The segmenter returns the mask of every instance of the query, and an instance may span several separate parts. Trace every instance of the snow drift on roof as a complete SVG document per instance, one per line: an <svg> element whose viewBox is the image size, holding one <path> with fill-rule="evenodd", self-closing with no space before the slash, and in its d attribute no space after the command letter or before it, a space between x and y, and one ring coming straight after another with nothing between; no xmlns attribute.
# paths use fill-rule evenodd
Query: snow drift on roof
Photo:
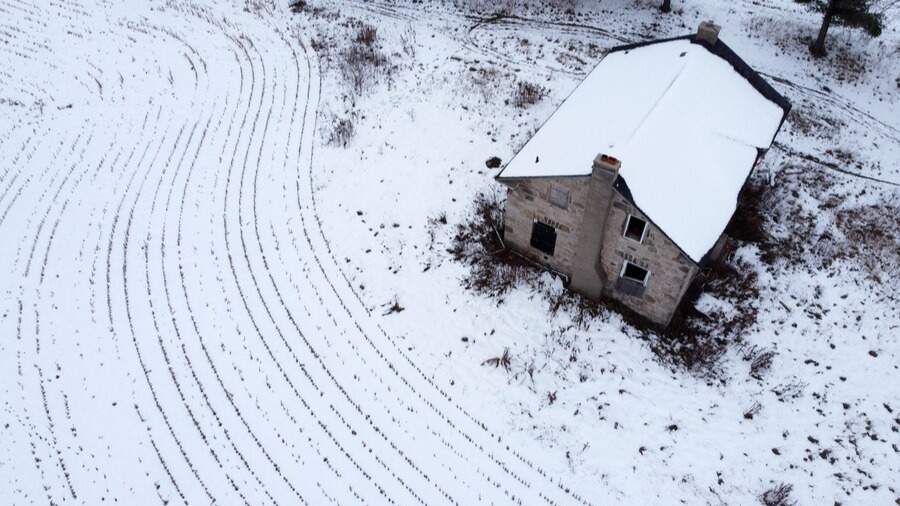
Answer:
<svg viewBox="0 0 900 506"><path fill-rule="evenodd" d="M762 95L726 61L699 44L679 39L612 53L606 56L498 176L504 178L590 175L593 158L601 152L622 160L620 175L625 181L637 206L695 261L699 262L715 243L736 209L737 197L755 161L758 148L769 148L785 110Z"/></svg>

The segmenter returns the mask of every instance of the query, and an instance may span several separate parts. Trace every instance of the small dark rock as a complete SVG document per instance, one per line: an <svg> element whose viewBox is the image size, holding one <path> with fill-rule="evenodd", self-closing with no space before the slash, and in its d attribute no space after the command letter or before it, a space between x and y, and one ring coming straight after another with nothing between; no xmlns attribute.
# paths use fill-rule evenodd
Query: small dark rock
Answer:
<svg viewBox="0 0 900 506"><path fill-rule="evenodd" d="M494 156L486 160L485 164L487 168L491 168L492 169L500 167L502 160L498 157Z"/></svg>

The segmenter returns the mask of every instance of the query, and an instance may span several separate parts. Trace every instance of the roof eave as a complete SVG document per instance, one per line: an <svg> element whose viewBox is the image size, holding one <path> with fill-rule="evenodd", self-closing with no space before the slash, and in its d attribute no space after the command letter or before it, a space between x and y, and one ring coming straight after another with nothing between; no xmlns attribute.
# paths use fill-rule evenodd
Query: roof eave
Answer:
<svg viewBox="0 0 900 506"><path fill-rule="evenodd" d="M494 177L495 181L502 182L511 182L525 180L548 179L577 178L590 177L592 173L582 174L558 175L519 176L504 176L502 172Z"/></svg>

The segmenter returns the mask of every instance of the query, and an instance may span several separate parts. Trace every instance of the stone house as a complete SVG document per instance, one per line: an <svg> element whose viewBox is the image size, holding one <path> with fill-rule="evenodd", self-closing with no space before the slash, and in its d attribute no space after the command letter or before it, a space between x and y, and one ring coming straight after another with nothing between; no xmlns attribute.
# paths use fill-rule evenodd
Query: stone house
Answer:
<svg viewBox="0 0 900 506"><path fill-rule="evenodd" d="M755 165L769 148L791 105L718 38L719 27L705 21L694 35L618 47L610 51L495 178L508 188L503 237L508 246L567 277L570 288L593 298L613 298L657 325L668 326L692 280L721 254L726 238L724 231L736 209L742 191Z"/></svg>

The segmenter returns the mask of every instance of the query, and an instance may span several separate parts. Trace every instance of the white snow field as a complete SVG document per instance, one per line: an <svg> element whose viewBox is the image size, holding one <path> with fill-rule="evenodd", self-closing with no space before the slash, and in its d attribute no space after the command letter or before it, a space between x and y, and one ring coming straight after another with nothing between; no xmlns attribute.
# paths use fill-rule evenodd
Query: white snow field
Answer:
<svg viewBox="0 0 900 506"><path fill-rule="evenodd" d="M241 6L163 2L13 2L3 2L3 94L18 103L4 106L3 135L3 312L3 504L189 503L194 504L470 504L479 503L565 504L581 502L558 477L546 475L531 455L519 454L428 377L362 307L329 255L312 202L308 176L320 72L301 36L288 30L286 9L242 11Z"/></svg>
<svg viewBox="0 0 900 506"><path fill-rule="evenodd" d="M798 34L814 32L817 19L790 1L683 2L680 13L662 17L653 3L626 0L553 8L518 8L511 17L489 18L493 2L309 1L301 13L291 13L286 0L0 0L0 505L61 504L438 505L756 504L761 493L784 482L797 504L894 504L900 497L900 320L894 250L855 249L845 240L843 212L900 208L900 117L897 6L892 7L884 35L875 41L835 27L827 66L809 60ZM661 363L641 334L611 311L585 322L569 307L550 309L561 282L544 273L540 290L522 282L499 300L467 291L459 284L467 269L446 255L455 224L465 220L475 194L495 186L483 161L494 154L508 160L611 46L692 32L703 18L723 24L722 38L796 107L761 170L778 193L772 235L806 246L792 262L764 263L755 244L741 245L733 256L758 278L759 298L746 308L707 293L697 303L703 312L759 313L740 345L728 351L714 378ZM362 23L378 29L374 45L386 62L354 92L340 62ZM544 100L525 109L508 102L521 79L546 87ZM773 364L763 375L748 376L747 350L772 350ZM332 139L336 118L352 120L356 131L343 146ZM512 358L510 371L481 364L507 348ZM865 68L835 66L849 55L862 58ZM846 251L825 265L820 255Z"/></svg>

